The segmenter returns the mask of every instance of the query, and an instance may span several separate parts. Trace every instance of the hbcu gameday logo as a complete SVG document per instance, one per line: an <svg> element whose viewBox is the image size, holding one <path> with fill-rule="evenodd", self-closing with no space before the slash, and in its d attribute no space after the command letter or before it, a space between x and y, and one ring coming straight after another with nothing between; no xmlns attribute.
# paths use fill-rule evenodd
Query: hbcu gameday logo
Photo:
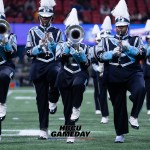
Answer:
<svg viewBox="0 0 150 150"><path fill-rule="evenodd" d="M63 125L65 126L60 126L59 131L52 131L51 133L51 137L67 137L71 136L78 137L84 137L84 138L89 136L89 135L91 131L81 131L81 125L77 126L73 125Z"/></svg>

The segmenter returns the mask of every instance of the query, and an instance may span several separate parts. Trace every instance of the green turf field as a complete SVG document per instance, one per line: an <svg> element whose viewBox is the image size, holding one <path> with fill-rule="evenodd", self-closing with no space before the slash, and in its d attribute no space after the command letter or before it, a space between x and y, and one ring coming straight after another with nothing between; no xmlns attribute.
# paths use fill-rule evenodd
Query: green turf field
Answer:
<svg viewBox="0 0 150 150"><path fill-rule="evenodd" d="M125 143L119 144L114 143L115 135L115 131L113 125L113 121L112 106L109 100L109 112L110 110L109 123L107 124L100 124L101 115L95 115L93 95L93 89L88 88L84 96L84 100L82 106L80 119L77 124L82 126L82 131L91 131L89 138L84 139L79 137L74 144L66 144L66 139L55 139L50 137L50 139L46 141L41 141L37 140L38 128L38 116L36 107L35 94L33 88L18 88L9 91L8 96L7 106L8 106L7 112L7 116L5 120L2 124L2 140L0 143L0 150L55 150L115 150L142 150L140 149L146 150L150 150L150 117L146 114L147 112L145 102L139 118L140 129L138 130L132 129L129 125L129 134L125 135ZM60 126L64 124L63 115L63 109L61 99L59 101L57 114L49 116L49 131L58 131ZM131 107L131 103L128 99L128 110L130 113Z"/></svg>

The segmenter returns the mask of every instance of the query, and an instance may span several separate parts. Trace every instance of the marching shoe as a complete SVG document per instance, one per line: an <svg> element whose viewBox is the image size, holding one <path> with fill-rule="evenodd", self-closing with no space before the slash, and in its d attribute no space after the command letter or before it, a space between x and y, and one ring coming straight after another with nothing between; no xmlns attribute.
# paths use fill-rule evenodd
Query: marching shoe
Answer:
<svg viewBox="0 0 150 150"><path fill-rule="evenodd" d="M120 136L116 136L115 141L115 143L124 143L125 137L124 139L124 135L118 135Z"/></svg>
<svg viewBox="0 0 150 150"><path fill-rule="evenodd" d="M58 104L49 102L49 110L50 114L55 114L57 110L57 105Z"/></svg>
<svg viewBox="0 0 150 150"><path fill-rule="evenodd" d="M0 120L3 121L6 115L6 110L7 108L5 102L4 104L0 103Z"/></svg>
<svg viewBox="0 0 150 150"><path fill-rule="evenodd" d="M68 143L72 143L71 144L75 142L75 137L67 137L67 138L66 142Z"/></svg>
<svg viewBox="0 0 150 150"><path fill-rule="evenodd" d="M101 122L101 123L105 124L108 123L109 120L108 117L102 117Z"/></svg>
<svg viewBox="0 0 150 150"><path fill-rule="evenodd" d="M137 129L139 129L138 119L131 116L130 115L129 122L132 128Z"/></svg>
<svg viewBox="0 0 150 150"><path fill-rule="evenodd" d="M70 119L73 121L77 121L79 119L80 113L80 108L76 109L78 108L73 107L71 117Z"/></svg>
<svg viewBox="0 0 150 150"><path fill-rule="evenodd" d="M38 138L40 140L47 140L48 138L48 129L44 130L40 130L40 134Z"/></svg>
<svg viewBox="0 0 150 150"><path fill-rule="evenodd" d="M147 114L150 115L150 110L149 111L148 109Z"/></svg>
<svg viewBox="0 0 150 150"><path fill-rule="evenodd" d="M100 110L96 110L95 113L96 114L101 114L101 111Z"/></svg>

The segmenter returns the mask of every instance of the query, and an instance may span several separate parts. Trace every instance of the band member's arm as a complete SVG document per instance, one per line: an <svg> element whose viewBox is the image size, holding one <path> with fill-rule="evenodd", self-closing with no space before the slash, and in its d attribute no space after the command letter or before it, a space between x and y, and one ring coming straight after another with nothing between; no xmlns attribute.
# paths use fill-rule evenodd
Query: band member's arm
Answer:
<svg viewBox="0 0 150 150"><path fill-rule="evenodd" d="M17 43L16 36L13 34L9 34L11 35L7 38L5 38L4 46L4 50L9 53L12 54L16 53L17 51Z"/></svg>
<svg viewBox="0 0 150 150"><path fill-rule="evenodd" d="M117 47L118 43L116 43L116 47L115 48L111 48L111 46L107 51L106 47L104 47L105 38L103 38L99 44L95 46L94 52L93 53L93 57L95 57L98 61L103 62L105 62L113 59L113 57L119 57L121 53L120 48L118 45Z"/></svg>
<svg viewBox="0 0 150 150"><path fill-rule="evenodd" d="M134 61L139 61L145 58L146 56L146 48L145 50L143 42L141 38L137 36L133 37L132 36L132 40L131 38L130 43L127 41L122 41L122 45L123 51L131 60L131 61L136 62Z"/></svg>
<svg viewBox="0 0 150 150"><path fill-rule="evenodd" d="M42 46L42 42L39 42L39 45L37 45L33 42L35 41L34 38L35 38L32 33L34 31L30 30L28 34L27 39L26 47L25 50L26 48L26 53L28 57L34 57L42 53L43 53L43 51L41 47Z"/></svg>
<svg viewBox="0 0 150 150"><path fill-rule="evenodd" d="M125 53L129 56L135 58L137 60L139 60L145 58L146 54L146 51L143 44L142 40L138 37L137 39L137 43L135 44L133 45L135 46L131 46L127 41L123 41L122 44L124 53Z"/></svg>

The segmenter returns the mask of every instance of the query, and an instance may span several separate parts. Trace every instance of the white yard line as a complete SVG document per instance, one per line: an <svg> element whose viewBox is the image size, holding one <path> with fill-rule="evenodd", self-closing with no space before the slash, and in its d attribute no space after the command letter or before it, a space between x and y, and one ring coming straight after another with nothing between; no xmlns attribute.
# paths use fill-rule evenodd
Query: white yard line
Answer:
<svg viewBox="0 0 150 150"><path fill-rule="evenodd" d="M33 89L29 90L23 90L19 89L17 90L12 90L14 94L15 93L35 93L35 91Z"/></svg>
<svg viewBox="0 0 150 150"><path fill-rule="evenodd" d="M36 98L37 97L25 96L17 96L13 98L16 100L35 100Z"/></svg>
<svg viewBox="0 0 150 150"><path fill-rule="evenodd" d="M14 94L15 93L35 93L35 90L31 89L32 90L23 90L19 89L21 90L17 89L19 90L12 90ZM86 90L85 93L91 93L95 91L92 89L90 90Z"/></svg>

